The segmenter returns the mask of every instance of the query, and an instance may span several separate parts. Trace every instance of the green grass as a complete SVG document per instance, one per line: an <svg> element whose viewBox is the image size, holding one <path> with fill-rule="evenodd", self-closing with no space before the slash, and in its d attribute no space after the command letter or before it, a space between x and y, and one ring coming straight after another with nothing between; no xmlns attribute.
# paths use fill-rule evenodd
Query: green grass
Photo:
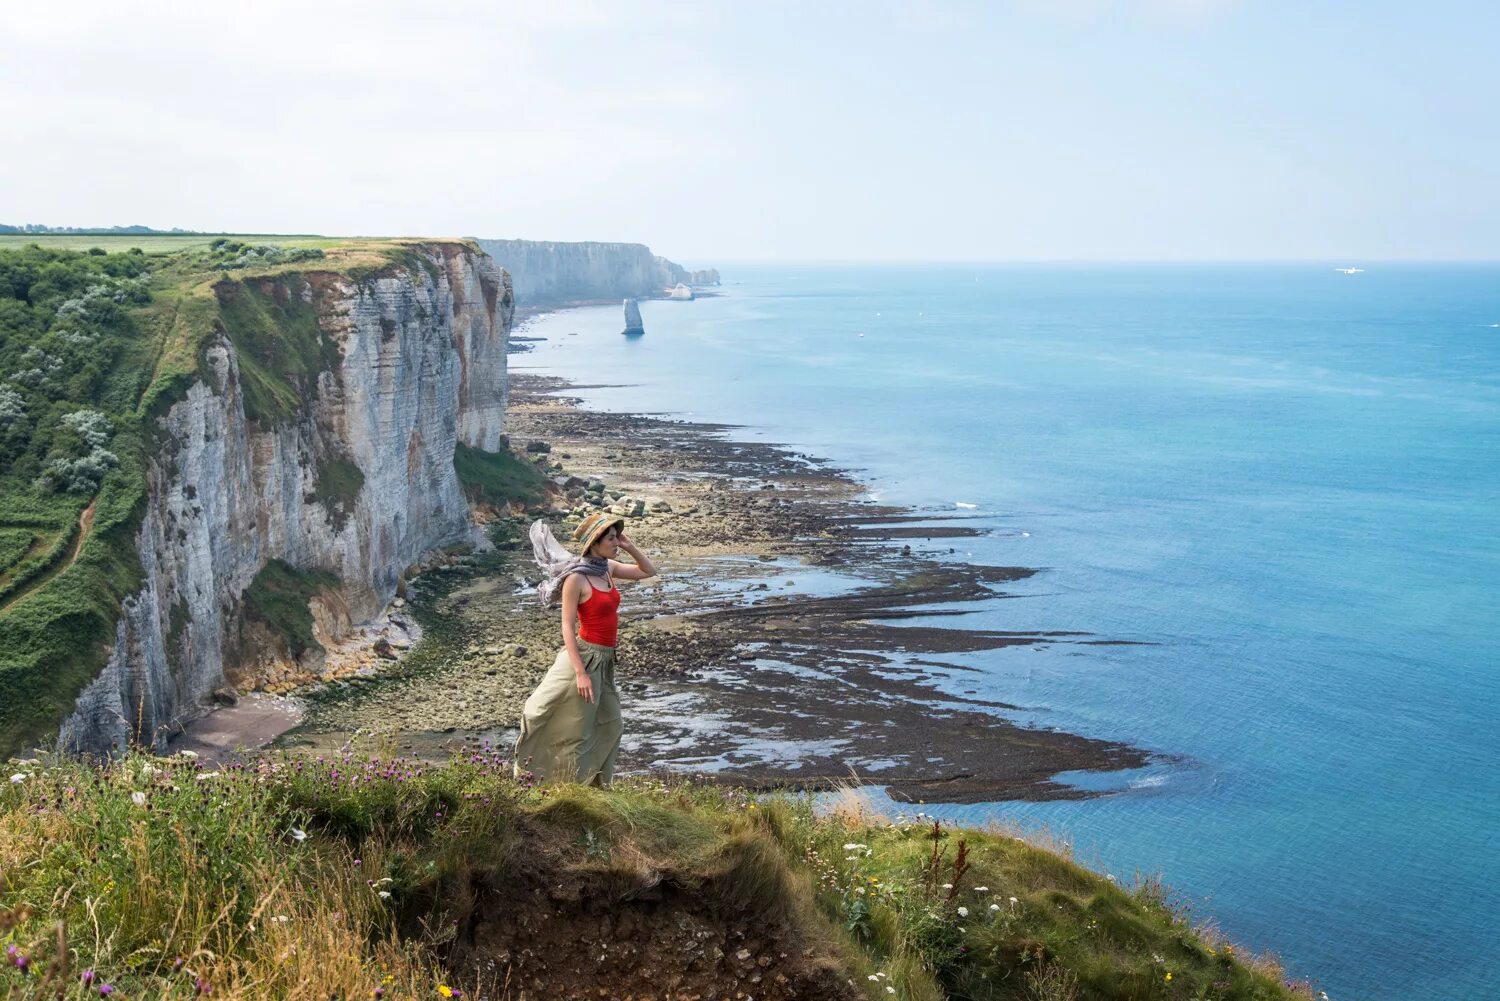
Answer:
<svg viewBox="0 0 1500 1001"><path fill-rule="evenodd" d="M268 244L279 246L324 249L345 242L337 238L308 235L194 234L87 235L67 234L0 234L0 248L19 248L34 244L46 247L77 251L99 248L111 253L124 253L136 247L146 253L173 253L190 249L207 248L214 240L226 237L253 245Z"/></svg>
<svg viewBox="0 0 1500 1001"><path fill-rule="evenodd" d="M306 401L315 397L315 382L319 372L336 368L339 357L337 344L321 332L316 307L304 300L297 282L286 276L255 281L226 278L213 286L218 303L220 320L238 355L247 417L268 429L293 417Z"/></svg>
<svg viewBox="0 0 1500 1001"><path fill-rule="evenodd" d="M532 462L524 460L507 450L495 453L487 452L459 443L454 458L455 471L470 502L499 506L512 501L525 505L538 503L545 498L545 479Z"/></svg>
<svg viewBox="0 0 1500 1001"><path fill-rule="evenodd" d="M313 498L327 509L336 531L341 531L354 510L364 482L363 473L355 463L345 458L334 458L319 462Z"/></svg>
<svg viewBox="0 0 1500 1001"><path fill-rule="evenodd" d="M313 618L307 603L322 589L338 587L339 579L335 574L320 570L298 570L280 560L272 560L263 566L242 596L246 618L261 622L286 640L292 656L297 657L318 644L313 634Z"/></svg>
<svg viewBox="0 0 1500 1001"><path fill-rule="evenodd" d="M138 434L128 429L117 433L115 443L122 462L105 479L95 501L94 527L75 564L0 613L0 754L11 754L49 736L73 706L79 692L102 668L113 641L121 601L139 588L143 575L134 543L145 502L144 452Z"/></svg>
<svg viewBox="0 0 1500 1001"><path fill-rule="evenodd" d="M48 997L42 973L50 967L66 990L87 969L128 997L188 998L201 980L220 998L369 998L383 984L386 996L433 997L439 985L460 986L474 997L473 965L447 968L449 958L476 955L464 936L479 923L534 907L568 937L593 935L601 914L639 909L638 896L682 901L709 925L743 923L832 967L871 999L1009 1001L1274 1001L1312 996L1283 982L1278 968L1199 930L1150 883L1124 888L1047 849L999 831L949 828L847 808L820 814L808 797L753 798L721 786L637 778L605 790L573 785L534 787L512 781L503 754L477 746L445 766L365 751L324 758L271 756L209 776L191 760L131 757L97 771L78 763L17 764L21 780L0 787L0 942L28 959L30 972L0 964L0 994Z"/></svg>
<svg viewBox="0 0 1500 1001"><path fill-rule="evenodd" d="M0 527L0 570L7 569L14 565L31 549L33 544L38 538L36 530L29 527Z"/></svg>

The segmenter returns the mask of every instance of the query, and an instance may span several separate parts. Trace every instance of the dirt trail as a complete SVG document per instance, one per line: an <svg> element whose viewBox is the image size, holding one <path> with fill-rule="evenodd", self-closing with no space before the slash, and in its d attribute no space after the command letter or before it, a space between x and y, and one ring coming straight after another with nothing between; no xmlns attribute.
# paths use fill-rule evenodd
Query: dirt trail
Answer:
<svg viewBox="0 0 1500 1001"><path fill-rule="evenodd" d="M81 514L79 519L77 537L66 559L57 563L46 571L24 590L10 597L0 604L0 614L4 613L16 604L24 600L50 581L71 567L77 560L91 532L95 514L96 500L90 502Z"/></svg>

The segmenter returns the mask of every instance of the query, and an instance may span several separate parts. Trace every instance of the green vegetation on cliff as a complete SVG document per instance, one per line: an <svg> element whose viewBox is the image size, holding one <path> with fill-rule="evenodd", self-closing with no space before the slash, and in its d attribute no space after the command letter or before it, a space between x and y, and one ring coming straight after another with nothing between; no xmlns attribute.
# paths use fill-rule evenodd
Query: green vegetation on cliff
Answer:
<svg viewBox="0 0 1500 1001"><path fill-rule="evenodd" d="M476 746L444 767L387 755L258 758L245 767L209 773L192 760L131 757L105 769L20 762L0 791L0 944L16 951L0 969L0 989L15 997L93 997L104 982L125 997L307 998L560 997L733 996L737 988L761 998L1187 1001L1307 997L1284 983L1273 963L1244 956L1209 932L1194 929L1152 883L1129 889L1006 832L952 829L917 818L879 819L850 802L821 817L808 798L755 799L728 787L633 778L608 791L574 785L538 787L512 781L503 754Z"/></svg>
<svg viewBox="0 0 1500 1001"><path fill-rule="evenodd" d="M205 345L222 332L236 345L247 416L265 426L289 420L312 395L318 374L338 363L338 347L321 332L309 294L315 281L412 269L425 282L430 270L414 266L416 241L235 238L186 236L46 236L0 238L0 699L0 754L43 740L67 714L81 689L102 669L113 643L122 600L140 587L142 570L134 542L145 507L147 463L164 447L156 423L204 372ZM347 459L322 460L314 493L336 520L348 517L363 477Z"/></svg>
<svg viewBox="0 0 1500 1001"><path fill-rule="evenodd" d="M340 582L338 576L330 572L318 570L299 570L278 559L267 562L258 572L243 594L244 612L247 619L262 623L275 634L285 638L292 656L297 657L318 644L313 634L313 620L308 602L324 588L336 588Z"/></svg>
<svg viewBox="0 0 1500 1001"><path fill-rule="evenodd" d="M455 471L471 503L499 506L511 501L527 504L540 503L545 497L546 479L533 463L526 461L505 448L495 454L458 443L454 457Z"/></svg>

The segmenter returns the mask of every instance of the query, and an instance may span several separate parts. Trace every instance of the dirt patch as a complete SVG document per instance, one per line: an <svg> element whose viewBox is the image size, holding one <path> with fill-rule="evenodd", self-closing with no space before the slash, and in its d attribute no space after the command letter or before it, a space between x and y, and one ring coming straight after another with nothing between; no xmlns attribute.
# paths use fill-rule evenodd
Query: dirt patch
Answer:
<svg viewBox="0 0 1500 1001"><path fill-rule="evenodd" d="M584 880L545 883L536 879L482 896L464 934L446 962L458 982L477 982L480 994L499 1001L543 998L561 1001L637 1001L729 999L851 1001L864 997L846 978L835 959L801 940L788 924L743 911L726 910L692 888L653 874L629 891Z"/></svg>

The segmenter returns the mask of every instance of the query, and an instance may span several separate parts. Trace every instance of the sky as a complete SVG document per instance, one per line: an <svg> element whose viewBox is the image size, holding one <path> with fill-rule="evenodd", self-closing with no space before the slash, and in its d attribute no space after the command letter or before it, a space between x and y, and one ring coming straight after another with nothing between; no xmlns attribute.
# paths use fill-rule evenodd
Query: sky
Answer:
<svg viewBox="0 0 1500 1001"><path fill-rule="evenodd" d="M1495 72L1500 3L1432 0L994 0L984 3L780 2L269 0L237 4L57 0L0 7L0 222L84 226L139 224L210 231L635 241L692 266L733 260L1050 261L1500 259L1500 75Z"/></svg>

